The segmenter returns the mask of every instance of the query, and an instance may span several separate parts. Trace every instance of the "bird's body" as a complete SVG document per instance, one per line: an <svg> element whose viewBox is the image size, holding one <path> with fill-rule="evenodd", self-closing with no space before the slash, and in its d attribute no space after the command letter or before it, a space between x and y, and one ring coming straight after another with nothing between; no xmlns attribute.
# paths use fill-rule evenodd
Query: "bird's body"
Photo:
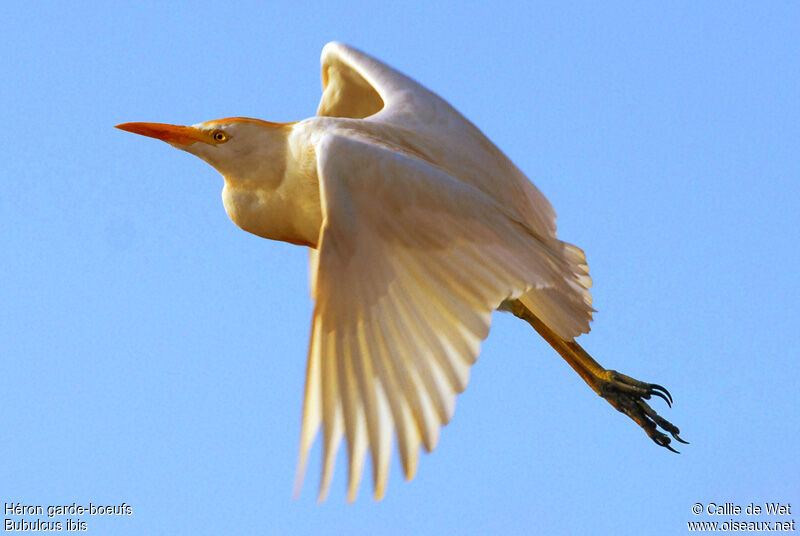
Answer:
<svg viewBox="0 0 800 536"><path fill-rule="evenodd" d="M161 139L204 159L224 175L223 201L227 214L241 229L265 238L307 246L311 249L311 288L315 302L301 437L300 478L316 432L322 426L324 459L320 498L327 493L339 440L346 435L350 464L349 499L355 497L366 451L371 454L376 497L384 495L393 432L407 479L415 475L419 445L430 451L436 446L439 430L452 416L456 395L466 387L470 369L488 332L492 311L499 307L527 320L551 343L593 388L643 426L652 438L666 447L670 440L655 430L654 423L677 435L677 428L638 405L659 389L601 368L572 339L588 331L592 313L588 269L582 250L557 239L554 210L544 196L494 144L442 99L404 75L353 48L333 42L322 51L324 91L316 117L293 123L274 123L248 118L228 118L186 127L149 123L129 123L119 128Z"/></svg>

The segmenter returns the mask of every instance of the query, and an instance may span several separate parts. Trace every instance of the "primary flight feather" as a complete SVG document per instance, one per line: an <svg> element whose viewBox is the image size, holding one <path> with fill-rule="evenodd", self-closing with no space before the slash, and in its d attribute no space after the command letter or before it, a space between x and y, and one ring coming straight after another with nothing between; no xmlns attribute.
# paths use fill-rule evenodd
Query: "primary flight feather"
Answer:
<svg viewBox="0 0 800 536"><path fill-rule="evenodd" d="M248 118L225 118L188 127L153 123L125 123L118 128L162 140L204 159L224 175L223 202L231 221L252 234L310 247L311 293L315 301L308 358L297 481L299 491L311 445L322 428L323 461L319 500L327 496L339 443L346 437L349 465L348 500L355 500L367 451L370 455L375 498L385 493L393 436L407 480L415 475L420 446L429 452L436 447L440 428L452 419L456 395L466 388L470 370L489 331L492 312L499 308L527 320L599 394L642 426L654 441L671 449L669 437L657 430L659 426L679 440L677 429L643 402L653 394L672 402L666 390L599 367L572 339L588 331L592 313L588 268L582 250L557 239L554 210L542 194L512 162L475 127L445 101L405 75L349 46L330 42L322 51L323 93L316 117L293 123L274 123Z"/></svg>

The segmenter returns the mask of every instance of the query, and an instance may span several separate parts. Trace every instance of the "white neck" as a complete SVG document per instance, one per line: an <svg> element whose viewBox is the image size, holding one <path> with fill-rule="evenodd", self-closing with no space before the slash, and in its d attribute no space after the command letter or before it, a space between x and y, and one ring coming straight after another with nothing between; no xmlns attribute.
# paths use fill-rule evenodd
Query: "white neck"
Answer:
<svg viewBox="0 0 800 536"><path fill-rule="evenodd" d="M222 197L227 214L235 224L244 230L265 238L316 247L322 220L315 160L307 138L302 132L301 124L267 127L257 124L238 124L231 128L231 140L225 144L226 153L215 152L211 155L198 154L223 174L225 181Z"/></svg>

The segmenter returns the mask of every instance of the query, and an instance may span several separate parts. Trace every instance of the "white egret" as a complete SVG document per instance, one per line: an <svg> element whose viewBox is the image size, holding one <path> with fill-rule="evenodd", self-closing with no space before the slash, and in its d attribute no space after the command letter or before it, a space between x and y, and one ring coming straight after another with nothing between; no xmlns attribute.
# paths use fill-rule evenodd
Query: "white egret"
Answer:
<svg viewBox="0 0 800 536"><path fill-rule="evenodd" d="M680 442L679 429L658 415L644 400L656 395L672 402L666 389L602 368L573 339L588 330L592 314L589 271L582 250L557 239L554 212L549 202L516 166L472 124L441 98L387 65L349 46L330 42L322 51L323 93L316 117L293 123L274 123L248 118L229 118L187 126L129 122L117 128L163 140L206 161L224 175L223 204L231 220L246 232L310 247L311 295L315 299L303 409L297 487L302 483L308 452L321 426L323 439L323 463L319 500L327 496L339 442L346 436L349 462L348 500L356 497L366 451L370 453L375 498L383 497L387 481L392 439L394 435L406 479L415 475L420 446L432 452L439 438L439 429L452 418L456 395L464 390L495 309L508 311L530 323L600 396L638 423L656 443L672 450L667 432Z"/></svg>

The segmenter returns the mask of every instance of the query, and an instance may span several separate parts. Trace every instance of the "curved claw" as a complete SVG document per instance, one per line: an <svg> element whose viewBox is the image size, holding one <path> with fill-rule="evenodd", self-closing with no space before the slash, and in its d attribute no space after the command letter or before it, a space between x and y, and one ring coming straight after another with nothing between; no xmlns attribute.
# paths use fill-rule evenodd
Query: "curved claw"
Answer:
<svg viewBox="0 0 800 536"><path fill-rule="evenodd" d="M671 395L668 390L664 387L658 384L650 384L651 394L658 396L664 399L667 403L671 408L673 400Z"/></svg>
<svg viewBox="0 0 800 536"><path fill-rule="evenodd" d="M644 428L651 440L652 439L654 443L660 447L664 447L665 449L670 450L676 454L680 454L681 453L674 449L670 443L670 439L662 433L658 431L654 428Z"/></svg>
<svg viewBox="0 0 800 536"><path fill-rule="evenodd" d="M661 392L652 388L651 389L648 394L651 396L656 396L662 398L667 404L671 409L672 404L671 400Z"/></svg>
<svg viewBox="0 0 800 536"><path fill-rule="evenodd" d="M686 441L679 437L678 433L673 433L672 435L674 439L684 444L691 444L687 441Z"/></svg>
<svg viewBox="0 0 800 536"><path fill-rule="evenodd" d="M678 454L680 454L680 452L674 449L670 444L671 441L668 437L653 429L648 431L649 437L658 445Z"/></svg>

